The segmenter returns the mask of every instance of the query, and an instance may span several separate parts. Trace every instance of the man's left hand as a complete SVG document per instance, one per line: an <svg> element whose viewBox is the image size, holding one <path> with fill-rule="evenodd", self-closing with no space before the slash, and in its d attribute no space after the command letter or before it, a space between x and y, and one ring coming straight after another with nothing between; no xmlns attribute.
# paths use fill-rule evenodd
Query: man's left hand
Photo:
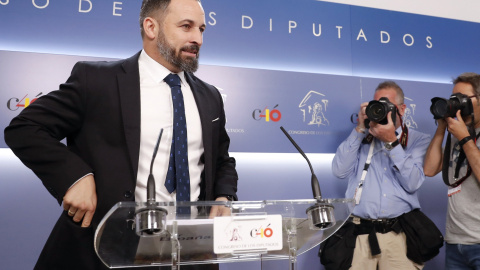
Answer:
<svg viewBox="0 0 480 270"><path fill-rule="evenodd" d="M396 129L391 117L391 112L389 112L387 116L388 123L384 125L376 123L377 122L370 122L370 124L369 133L373 135L375 137L384 142L392 142L396 140L397 140L397 138L395 134L395 129Z"/></svg>
<svg viewBox="0 0 480 270"><path fill-rule="evenodd" d="M230 208L223 205L213 205L210 212L209 218L213 218L219 216L230 216L231 214L231 210ZM229 200L225 197L219 197L214 201L227 201Z"/></svg>

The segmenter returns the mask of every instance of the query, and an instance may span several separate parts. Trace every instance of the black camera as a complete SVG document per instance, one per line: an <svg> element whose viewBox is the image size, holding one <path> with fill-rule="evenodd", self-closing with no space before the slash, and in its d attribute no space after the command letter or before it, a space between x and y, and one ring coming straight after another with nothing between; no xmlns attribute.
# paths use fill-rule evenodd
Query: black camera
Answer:
<svg viewBox="0 0 480 270"><path fill-rule="evenodd" d="M467 116L473 113L473 107L471 99L467 96L461 93L455 93L457 94L452 94L448 100L444 98L436 97L431 99L432 104L430 110L434 117L434 119L442 119L448 117L452 117L452 118L456 117L457 110L460 110L462 116Z"/></svg>
<svg viewBox="0 0 480 270"><path fill-rule="evenodd" d="M397 107L392 103L391 103L387 97L383 97L378 100L374 100L370 101L366 108L366 114L369 120L375 122L379 124L385 125L389 122L387 116L389 112L392 112L391 117L394 124L395 125L397 111ZM368 120L365 126L368 126Z"/></svg>

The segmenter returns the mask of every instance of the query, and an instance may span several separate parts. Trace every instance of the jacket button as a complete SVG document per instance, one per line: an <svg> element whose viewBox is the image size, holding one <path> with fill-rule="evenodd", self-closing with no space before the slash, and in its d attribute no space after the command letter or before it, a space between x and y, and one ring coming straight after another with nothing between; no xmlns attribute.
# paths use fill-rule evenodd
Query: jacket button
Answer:
<svg viewBox="0 0 480 270"><path fill-rule="evenodd" d="M131 191L127 191L124 193L124 197L127 198L131 198L133 194L133 192Z"/></svg>

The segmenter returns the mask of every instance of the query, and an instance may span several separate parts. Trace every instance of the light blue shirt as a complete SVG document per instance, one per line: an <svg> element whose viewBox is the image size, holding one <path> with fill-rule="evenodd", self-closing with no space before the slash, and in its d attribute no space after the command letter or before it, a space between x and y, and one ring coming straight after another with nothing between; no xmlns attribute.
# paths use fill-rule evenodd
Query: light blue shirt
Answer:
<svg viewBox="0 0 480 270"><path fill-rule="evenodd" d="M424 157L431 139L429 135L409 129L408 144L404 150L400 144L391 150L385 149L383 142L375 138L372 159L363 185L363 189L359 204L354 209L353 214L360 217L372 219L385 218L393 218L420 207L417 191L426 179L423 170ZM332 172L336 177L349 179L348 186L346 192L346 198L353 198L359 184L370 146L370 144L362 144L362 141L367 134L359 133L354 129L346 140L339 145L332 163ZM397 132L401 133L401 128L397 128Z"/></svg>

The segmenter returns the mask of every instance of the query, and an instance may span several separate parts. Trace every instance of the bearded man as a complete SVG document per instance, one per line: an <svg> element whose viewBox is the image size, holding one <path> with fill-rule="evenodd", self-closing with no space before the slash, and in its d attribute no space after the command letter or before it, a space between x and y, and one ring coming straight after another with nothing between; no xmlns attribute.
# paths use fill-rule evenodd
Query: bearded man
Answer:
<svg viewBox="0 0 480 270"><path fill-rule="evenodd" d="M35 269L107 269L94 252L94 233L99 223L110 208L120 201L146 202L146 189L152 155L160 130L164 129L152 171L157 181L155 193L158 201L236 200L237 182L238 178L235 168L235 161L228 153L230 140L225 129L225 115L221 95L216 88L202 81L192 74L198 67L198 58L206 26L204 11L199 0L144 0L140 12L140 26L144 49L130 58L114 62L80 62L75 65L69 78L59 89L40 98L14 118L5 130L5 141L20 160L36 174L50 193L64 208L37 262ZM210 216L229 215L229 208L218 206L211 209ZM208 264L198 269L211 269ZM67 144L61 142L65 137Z"/></svg>

